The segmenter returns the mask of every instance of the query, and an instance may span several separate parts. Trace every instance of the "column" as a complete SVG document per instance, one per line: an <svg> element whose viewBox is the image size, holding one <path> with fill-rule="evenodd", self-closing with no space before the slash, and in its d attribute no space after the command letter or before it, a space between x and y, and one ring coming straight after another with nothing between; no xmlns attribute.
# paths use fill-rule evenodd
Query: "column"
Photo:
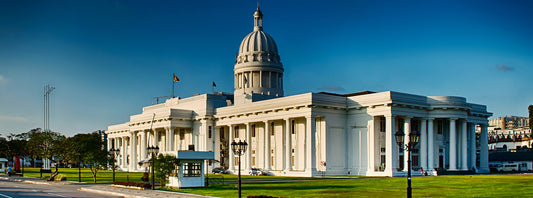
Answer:
<svg viewBox="0 0 533 198"><path fill-rule="evenodd" d="M419 139L420 145L420 156L419 161L421 162L421 166L425 172L426 171L427 171L428 166L426 165L428 164L427 157L427 134L426 123L426 119L422 119L421 121L421 125L420 140Z"/></svg>
<svg viewBox="0 0 533 198"><path fill-rule="evenodd" d="M229 139L228 143L229 157L229 169L232 171L236 170L235 169L235 164L234 160L235 156L233 151L231 147L231 144L234 140L234 130L233 125L229 125Z"/></svg>
<svg viewBox="0 0 533 198"><path fill-rule="evenodd" d="M456 118L450 118L450 122L449 129L450 127L449 144L450 151L449 156L449 169L447 170L457 170L456 155L456 150L457 146L456 141Z"/></svg>
<svg viewBox="0 0 533 198"><path fill-rule="evenodd" d="M385 173L390 176L394 175L393 174L393 170L397 168L397 163L398 159L397 155L398 151L394 137L395 127L394 128L395 122L395 116L391 115L386 115L386 147L386 158Z"/></svg>
<svg viewBox="0 0 533 198"><path fill-rule="evenodd" d="M145 130L141 132L141 145L140 150L141 156L141 160L143 160L147 158L147 131Z"/></svg>
<svg viewBox="0 0 533 198"><path fill-rule="evenodd" d="M159 147L159 131L158 133L157 129L153 131L154 135L153 141L154 141L152 146L156 146ZM164 148L159 148L162 149Z"/></svg>
<svg viewBox="0 0 533 198"><path fill-rule="evenodd" d="M251 123L246 123L246 141L248 144L246 151L246 166L247 170L251 169L252 167L252 155L251 151L252 149L251 132Z"/></svg>
<svg viewBox="0 0 533 198"><path fill-rule="evenodd" d="M121 154L122 158L121 161L122 159L121 167L124 168L126 167L127 161L126 162L127 158L126 141L125 137L121 137L122 143Z"/></svg>
<svg viewBox="0 0 533 198"><path fill-rule="evenodd" d="M285 135L284 139L285 147L285 151L284 162L285 160L284 166L285 164L284 170L286 171L290 171L292 166L291 165L291 154L292 156L291 147L291 123L289 118L286 118L285 121L285 131L284 129Z"/></svg>
<svg viewBox="0 0 533 198"><path fill-rule="evenodd" d="M174 145L175 139L175 132L174 134L176 127L169 127L169 135L170 135L168 139L169 139L169 147L168 145L169 151L173 151L176 150ZM192 133L191 135L193 135Z"/></svg>
<svg viewBox="0 0 533 198"><path fill-rule="evenodd" d="M467 140L467 121L465 120L463 121L462 122L461 132L462 138L462 145L461 150L462 148L461 161L461 169L464 170L468 170L468 160L467 156L468 151Z"/></svg>
<svg viewBox="0 0 533 198"><path fill-rule="evenodd" d="M169 142L170 132L170 128L168 127L163 128L165 129L165 138L164 151L169 151Z"/></svg>
<svg viewBox="0 0 533 198"><path fill-rule="evenodd" d="M487 124L481 124L480 144L480 168L479 172L482 173L489 173L488 161L488 137Z"/></svg>
<svg viewBox="0 0 533 198"><path fill-rule="evenodd" d="M433 123L434 119L429 117L427 126L428 130L428 157L427 155L428 163L428 171L434 171L434 130Z"/></svg>
<svg viewBox="0 0 533 198"><path fill-rule="evenodd" d="M132 131L130 134L130 149L129 164L129 168L130 170L134 170L135 168L135 156L136 144L135 131Z"/></svg>
<svg viewBox="0 0 533 198"><path fill-rule="evenodd" d="M113 148L111 142L112 142L112 138L108 137L107 140L107 150L111 150Z"/></svg>
<svg viewBox="0 0 533 198"><path fill-rule="evenodd" d="M270 158L271 160L270 142L271 137L270 136L270 125L268 120L267 122L266 120L264 130L265 128L264 135L265 140L264 161L264 169L266 170L270 170L271 166L269 165L271 165Z"/></svg>
<svg viewBox="0 0 533 198"><path fill-rule="evenodd" d="M470 136L470 144L469 148L471 149L470 152L470 159L471 157L470 164L470 168L476 167L477 156L476 152L477 148L476 142L475 127L475 123L469 123L469 127L468 132Z"/></svg>
<svg viewBox="0 0 533 198"><path fill-rule="evenodd" d="M306 119L306 137L305 152L306 158L305 156L306 164L305 162L306 172L312 175L308 175L311 176L316 172L316 140L316 118L312 116L307 116Z"/></svg>
<svg viewBox="0 0 533 198"><path fill-rule="evenodd" d="M405 132L404 140L404 144L406 144L408 145L410 141L410 131L411 133L410 125L411 119L410 117L406 117L405 119L404 126L404 134ZM404 164L403 171L408 171L408 151L409 150L405 149L403 150L404 156ZM405 148L405 147L406 146L402 147Z"/></svg>

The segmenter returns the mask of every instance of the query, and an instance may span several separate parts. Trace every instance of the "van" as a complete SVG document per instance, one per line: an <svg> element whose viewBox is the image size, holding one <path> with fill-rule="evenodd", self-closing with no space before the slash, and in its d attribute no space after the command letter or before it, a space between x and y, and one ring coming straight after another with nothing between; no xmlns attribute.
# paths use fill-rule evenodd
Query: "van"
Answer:
<svg viewBox="0 0 533 198"><path fill-rule="evenodd" d="M498 172L518 172L519 168L518 164L506 164L502 165L498 165L496 169L497 169Z"/></svg>

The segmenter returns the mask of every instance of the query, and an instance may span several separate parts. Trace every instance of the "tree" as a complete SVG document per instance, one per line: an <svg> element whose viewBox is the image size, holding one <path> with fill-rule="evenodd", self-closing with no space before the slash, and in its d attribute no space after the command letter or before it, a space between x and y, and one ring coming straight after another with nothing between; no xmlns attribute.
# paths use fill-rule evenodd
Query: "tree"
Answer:
<svg viewBox="0 0 533 198"><path fill-rule="evenodd" d="M529 128L532 132L533 130L533 105L528 105L530 106L526 109L529 111Z"/></svg>
<svg viewBox="0 0 533 198"><path fill-rule="evenodd" d="M179 165L176 157L171 155L165 154L166 155L160 154L159 154L155 160L154 164L155 168L155 177L157 181L159 181L162 186L163 186L168 183L168 177L175 171L177 166Z"/></svg>
<svg viewBox="0 0 533 198"><path fill-rule="evenodd" d="M47 131L43 132L38 132L32 135L31 139L28 141L27 146L28 150L33 157L39 157L43 159L50 159L54 156L61 153L63 148L61 146L60 142L65 140L65 136L62 135L56 132Z"/></svg>
<svg viewBox="0 0 533 198"><path fill-rule="evenodd" d="M100 134L96 133L92 133L88 134L78 134L73 137L70 142L73 152L69 156L70 159L78 159L84 163L89 165L93 176L94 183L96 183L96 178L98 170L105 169L107 165L108 160L108 151L104 149L104 142L102 139Z"/></svg>

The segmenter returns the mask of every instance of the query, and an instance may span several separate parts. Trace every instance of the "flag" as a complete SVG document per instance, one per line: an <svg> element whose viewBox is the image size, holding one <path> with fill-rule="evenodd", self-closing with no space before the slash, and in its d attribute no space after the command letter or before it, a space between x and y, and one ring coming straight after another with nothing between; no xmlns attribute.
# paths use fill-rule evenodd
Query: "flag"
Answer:
<svg viewBox="0 0 533 198"><path fill-rule="evenodd" d="M180 81L178 77L174 74L173 75L173 81L178 82Z"/></svg>
<svg viewBox="0 0 533 198"><path fill-rule="evenodd" d="M214 81L212 83L213 88L214 87L216 87L216 85Z"/></svg>

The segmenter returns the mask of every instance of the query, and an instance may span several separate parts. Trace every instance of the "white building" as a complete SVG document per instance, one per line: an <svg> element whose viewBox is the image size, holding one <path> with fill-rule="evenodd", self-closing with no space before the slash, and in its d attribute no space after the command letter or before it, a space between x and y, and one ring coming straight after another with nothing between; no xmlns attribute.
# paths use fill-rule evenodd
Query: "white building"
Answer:
<svg viewBox="0 0 533 198"><path fill-rule="evenodd" d="M235 88L233 93L204 94L182 99L176 98L168 99L165 103L144 107L141 114L131 116L129 122L108 127L108 148L120 148L119 165L121 169L140 170L137 162L147 158L146 146L157 145L163 153L173 153L193 147L196 151L214 151L216 162L209 167L225 166L235 173L237 169L236 157L230 150L230 143L235 140L247 141L249 145L243 158L242 170L246 172L253 167L265 169L272 175L305 176L334 175L398 176L407 174L406 151L400 150L394 139L394 133L400 130L409 131L418 130L421 134L420 142L413 154L413 168L421 167L433 174L435 169L440 168L452 171L459 170L471 170L476 163L476 145L475 126L481 127L480 166L478 170L488 172L487 119L491 115L484 105L468 103L465 98L453 96L422 96L390 91L376 93L368 91L344 95L325 93L308 93L284 97L283 86L283 67L273 38L262 30L262 13L258 8L254 14L254 30L242 40L234 69Z"/></svg>

